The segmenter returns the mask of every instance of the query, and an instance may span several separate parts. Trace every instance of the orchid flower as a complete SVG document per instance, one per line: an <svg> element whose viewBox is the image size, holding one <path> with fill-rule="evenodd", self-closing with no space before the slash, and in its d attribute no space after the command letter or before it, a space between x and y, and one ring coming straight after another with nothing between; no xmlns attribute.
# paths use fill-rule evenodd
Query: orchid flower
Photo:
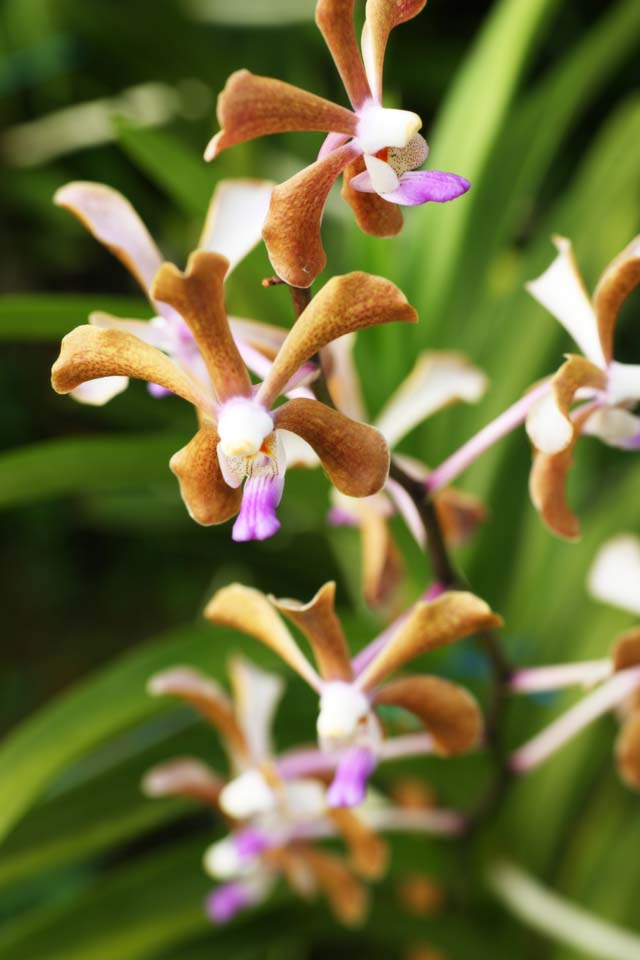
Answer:
<svg viewBox="0 0 640 960"><path fill-rule="evenodd" d="M204 157L211 161L224 149L268 134L290 131L325 131L328 135L315 162L274 190L263 234L275 272L290 285L308 288L327 263L320 236L321 219L329 190L340 174L344 173L344 197L353 208L360 228L378 237L395 236L402 228L402 215L398 205L416 206L430 201L447 202L466 192L471 184L461 176L437 171L417 171L427 159L429 147L419 132L423 121L414 113L382 106L383 59L391 30L416 16L424 7L427 0L367 0L365 22L360 52L353 23L355 0L317 0L316 22L331 52L352 106L352 111L277 79L256 76L243 69L231 75L218 101L218 119L222 130L210 141Z"/></svg>
<svg viewBox="0 0 640 960"><path fill-rule="evenodd" d="M272 741L273 718L283 692L283 682L278 676L261 670L242 657L234 657L229 664L233 698L208 677L188 667L171 668L152 677L147 687L152 696L175 696L192 706L218 731L229 761L229 776L221 776L206 763L194 757L184 757L159 765L147 773L142 784L146 794L153 797L179 796L200 801L220 813L229 825L229 835L209 847L204 856L205 871L222 883L207 899L207 913L217 923L229 921L238 911L265 901L281 875L286 877L295 892L306 898L321 891L327 896L338 918L347 924L360 921L366 908L366 894L355 875L377 879L387 866L387 846L377 835L379 830L442 833L458 833L463 819L453 811L439 810L426 803L411 809L375 797L357 815L351 811L327 809L324 779L331 766L317 750L313 759L307 750L303 767L290 755L275 756ZM349 849L348 861L317 846L317 841L334 836L341 836Z"/></svg>
<svg viewBox="0 0 640 960"><path fill-rule="evenodd" d="M640 448L640 419L632 411L640 401L640 365L621 364L613 358L614 334L619 313L625 301L640 282L640 236L634 239L605 269L590 301L578 271L569 239L554 237L558 255L550 267L527 287L532 296L556 317L582 350L583 356L570 355L552 379L552 389L533 406L527 418L527 430L536 450L530 483L532 500L551 530L567 540L579 537L579 522L566 501L565 486L575 444L582 433L596 436L610 446L631 450ZM581 401L577 408L571 409L575 401Z"/></svg>
<svg viewBox="0 0 640 960"><path fill-rule="evenodd" d="M331 494L332 506L329 515L331 524L357 527L361 531L363 592L370 606L385 604L402 575L402 560L391 534L389 520L396 511L401 513L420 546L424 547L425 533L414 503L399 484L389 478L383 491L371 497L356 500L334 490ZM487 377L461 354L440 352L422 352L412 371L387 402L373 424L384 436L391 451L416 426L435 413L456 402L476 403L486 391ZM350 336L336 341L327 348L329 389L340 410L355 419L368 420L362 399L360 385L352 357L354 337ZM467 542L477 526L485 517L484 507L477 498L447 487L435 496L434 500L447 544L456 546ZM426 481L430 473L423 463L402 455L396 455L396 459L409 474Z"/></svg>
<svg viewBox="0 0 640 960"><path fill-rule="evenodd" d="M128 330L100 328L90 325L78 327L63 339L60 355L52 370L52 384L57 393L68 393L85 382L108 376L133 376L165 388L195 405L200 427L190 443L171 458L170 467L179 480L182 497L192 518L204 525L218 524L239 513L231 534L236 542L271 537L280 527L275 511L282 495L286 465L283 431L295 433L313 448L334 485L351 496L369 496L384 486L390 458L384 439L376 429L354 421L314 399L298 396L272 410L276 400L306 376L305 364L335 337L369 326L394 321L416 322L417 316L397 287L385 279L357 272L332 279L309 304L283 342L263 381L255 388L233 338L225 309L223 288L229 262L218 253L200 250L191 255L185 273L166 263L158 271L150 289L154 300L170 305L189 326L205 368L201 377Z"/></svg>
<svg viewBox="0 0 640 960"><path fill-rule="evenodd" d="M156 315L148 321L120 319L103 312L93 312L88 321L99 328L123 330L160 349L186 371L199 379L206 378L206 368L190 329L173 307L154 299L151 293L152 282L164 259L139 216L123 195L106 185L89 182L72 182L59 189L53 198L56 204L67 209L81 221L99 242L103 244L123 263L143 289ZM271 194L273 184L267 181L238 179L219 182L214 191L197 249L217 252L229 260L229 274L259 241ZM230 326L237 346L248 367L257 374L263 377L287 333L285 329L238 318L229 318ZM74 399L86 404L102 405L127 388L129 377L113 376L80 384L71 393ZM149 384L153 396L165 396L169 391L156 384Z"/></svg>
<svg viewBox="0 0 640 960"><path fill-rule="evenodd" d="M616 742L616 758L619 774L628 786L640 791L640 627L634 627L621 634L616 640L608 658L586 662L520 670L512 678L512 689L523 692L545 691L580 685L592 691L513 755L511 763L515 772L527 772L548 758L583 729L605 713L617 710L623 724ZM596 557L589 576L589 590L597 598L640 616L640 538L624 535L606 543Z"/></svg>
<svg viewBox="0 0 640 960"><path fill-rule="evenodd" d="M383 684L388 675L421 654L454 642L480 630L490 629L502 622L482 600L467 592L447 592L431 602L418 602L410 613L372 643L352 661L340 622L334 610L335 584L329 581L307 605L291 599L277 600L249 587L235 583L218 591L206 607L205 617L212 622L240 630L268 646L305 680L319 697L317 732L321 751L338 764L336 774L328 793L329 806L354 806L362 802L369 777L379 761L396 756L434 752L449 755L467 752L479 742L482 726L481 714L475 700L462 687L434 676L410 676ZM427 732L385 740L377 708L388 705L402 707L417 717ZM284 614L307 638L316 660L317 671L302 652L278 613Z"/></svg>

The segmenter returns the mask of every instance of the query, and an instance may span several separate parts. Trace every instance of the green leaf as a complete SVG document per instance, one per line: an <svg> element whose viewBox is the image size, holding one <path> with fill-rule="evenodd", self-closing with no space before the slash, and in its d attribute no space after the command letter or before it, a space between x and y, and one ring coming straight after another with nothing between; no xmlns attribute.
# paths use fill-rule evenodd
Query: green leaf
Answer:
<svg viewBox="0 0 640 960"><path fill-rule="evenodd" d="M71 439L51 440L10 451L0 455L0 509L72 494L91 495L96 493L130 489L163 481L167 478L169 458L185 443L186 437L166 434L144 435L90 436Z"/></svg>
<svg viewBox="0 0 640 960"><path fill-rule="evenodd" d="M215 177L211 167L206 164L200 154L187 146L183 140L166 130L136 127L119 118L116 125L119 143L132 160L188 215L204 218L215 183Z"/></svg>
<svg viewBox="0 0 640 960"><path fill-rule="evenodd" d="M49 342L58 340L76 326L86 323L90 312L99 310L111 313L121 317L148 318L150 311L148 304L140 298L114 296L101 294L92 295L52 294L12 294L0 296L0 340Z"/></svg>
<svg viewBox="0 0 640 960"><path fill-rule="evenodd" d="M284 24L311 21L313 18L316 0L243 0L234 0L233 4L225 0L183 0L186 9L196 19L214 23L241 26L282 27Z"/></svg>

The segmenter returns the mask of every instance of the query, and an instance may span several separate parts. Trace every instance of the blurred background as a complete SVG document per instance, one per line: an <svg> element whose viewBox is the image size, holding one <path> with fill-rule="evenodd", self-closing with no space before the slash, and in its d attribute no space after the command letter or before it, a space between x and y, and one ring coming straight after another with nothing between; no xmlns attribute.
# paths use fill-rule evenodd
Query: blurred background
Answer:
<svg viewBox="0 0 640 960"><path fill-rule="evenodd" d="M139 776L152 762L182 751L218 759L219 749L186 712L150 702L143 688L149 672L177 661L201 665L223 680L226 656L237 646L274 670L281 666L250 642L200 624L200 611L214 588L236 578L276 594L308 599L325 579L335 578L354 649L364 644L386 620L367 611L359 592L359 550L356 532L327 529L328 484L319 473L289 473L277 538L248 547L231 543L229 527L200 529L187 517L166 462L192 436L193 412L175 398L156 402L139 382L104 408L85 408L50 391L49 374L61 337L95 309L148 318L150 309L121 265L50 199L69 179L100 180L122 191L134 204L167 258L182 265L197 240L212 189L220 178L251 175L283 180L315 156L322 135L289 134L235 148L207 166L201 156L215 125L215 99L230 72L244 66L344 102L336 71L313 21L312 0L3 0L0 22L1 137L0 376L3 624L0 729L9 734L0 750L0 830L7 835L0 864L0 954L7 960L196 960L212 956L279 959L351 955L405 957L411 946L429 942L453 958L586 956L545 942L519 925L491 898L486 870L499 855L513 859L547 884L613 922L636 927L640 859L640 801L618 783L610 758L616 721L606 720L513 790L493 823L466 852L422 839L394 842L394 871L376 891L371 923L356 934L337 929L324 909L293 904L287 896L223 933L208 929L200 907L207 886L199 854L220 828L185 804L146 801L138 791ZM375 241L359 234L338 195L331 198L323 231L330 262L322 279L354 268L382 273L400 285L422 316L417 330L368 330L359 336L357 358L370 411L375 413L424 347L462 350L489 373L492 388L477 408L455 407L413 431L401 448L434 466L559 362L570 343L554 321L522 290L553 258L552 231L571 236L588 286L637 231L640 210L638 69L640 10L637 0L501 0L486 2L432 0L421 16L392 34L385 73L389 101L420 113L432 151L429 166L467 175L474 188L456 204L409 209L400 239ZM543 529L527 498L528 443L520 430L463 476L459 486L486 499L490 519L458 559L474 588L507 618L504 645L515 662L533 664L603 656L628 617L589 601L584 580L596 549L609 535L640 530L640 465L631 455L581 443L570 493L584 524L581 543L564 545ZM227 300L232 313L289 326L293 319L286 290L260 287L271 266L260 247L233 273ZM381 787L403 773L424 775L446 803L468 808L490 776L490 764L479 758L402 764L379 773ZM396 894L401 878L417 869L434 878L445 894L437 916L407 914ZM514 746L545 724L565 703L559 696L512 706L504 736ZM278 722L279 745L292 744L302 728L313 735L313 702L293 680ZM486 669L481 655L469 644L440 657L435 666L486 696ZM398 521L395 531L408 565L401 601L412 601L430 581L427 563ZM617 359L640 363L637 294L626 306L616 339Z"/></svg>

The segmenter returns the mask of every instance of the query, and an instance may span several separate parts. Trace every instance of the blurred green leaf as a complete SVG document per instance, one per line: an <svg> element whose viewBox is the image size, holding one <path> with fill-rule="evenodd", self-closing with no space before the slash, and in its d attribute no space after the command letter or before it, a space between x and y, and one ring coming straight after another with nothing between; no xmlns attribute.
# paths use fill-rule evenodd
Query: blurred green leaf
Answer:
<svg viewBox="0 0 640 960"><path fill-rule="evenodd" d="M155 483L166 478L169 459L189 438L172 435L145 435L91 436L69 439L52 440L20 448L0 455L0 509L73 493L89 495L101 492L113 492Z"/></svg>
<svg viewBox="0 0 640 960"><path fill-rule="evenodd" d="M316 0L253 0L234 0L233 4L225 0L182 0L187 11L197 19L214 23L247 26L280 27L284 24L308 21L313 19Z"/></svg>
<svg viewBox="0 0 640 960"><path fill-rule="evenodd" d="M148 304L139 298L105 295L50 294L11 294L0 296L0 340L49 342L58 340L76 326L86 323L90 313L98 310L108 312L120 317L147 318L150 312Z"/></svg>

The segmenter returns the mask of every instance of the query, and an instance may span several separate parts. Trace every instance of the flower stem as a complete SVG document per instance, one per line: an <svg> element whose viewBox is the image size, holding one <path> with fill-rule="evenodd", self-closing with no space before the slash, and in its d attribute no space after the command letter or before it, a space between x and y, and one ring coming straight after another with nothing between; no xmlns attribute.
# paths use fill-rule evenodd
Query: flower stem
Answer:
<svg viewBox="0 0 640 960"><path fill-rule="evenodd" d="M428 490L433 494L448 485L461 473L465 470L488 449L518 426L523 423L534 403L549 391L551 384L548 379L537 386L496 418L432 471L425 483Z"/></svg>

